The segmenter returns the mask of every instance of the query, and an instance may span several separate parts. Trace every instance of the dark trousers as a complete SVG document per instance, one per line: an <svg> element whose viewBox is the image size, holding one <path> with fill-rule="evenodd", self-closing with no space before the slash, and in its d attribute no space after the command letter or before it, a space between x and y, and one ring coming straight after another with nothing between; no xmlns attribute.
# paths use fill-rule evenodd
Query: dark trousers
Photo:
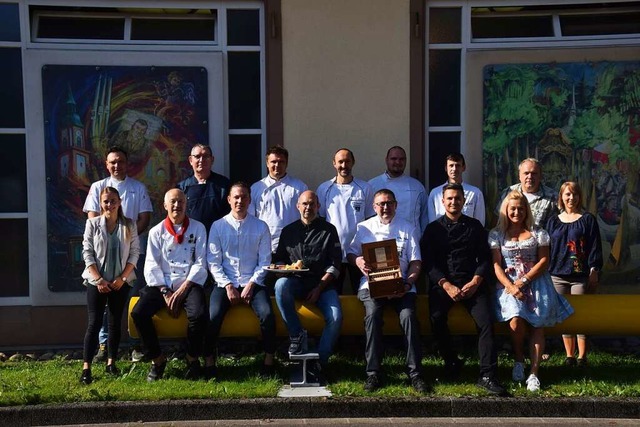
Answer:
<svg viewBox="0 0 640 427"><path fill-rule="evenodd" d="M88 324L84 339L84 351L83 356L84 362L91 362L95 354L98 343L98 335L103 323L103 315L105 312L105 306L108 306L108 313L107 320L109 328L112 333L109 334L107 343L108 355L109 358L116 359L121 336L121 325L125 303L129 290L129 286L124 285L117 291L111 291L107 293L100 293L95 285L87 285L87 302Z"/></svg>
<svg viewBox="0 0 640 427"><path fill-rule="evenodd" d="M158 287L146 286L140 290L140 298L131 313L133 320L140 335L148 357L154 359L161 355L161 351L157 333L153 324L152 317L160 310L166 307L166 303ZM196 358L201 355L206 324L206 310L203 290L201 286L195 285L188 290L183 302L188 319L187 336L187 355Z"/></svg>
<svg viewBox="0 0 640 427"><path fill-rule="evenodd" d="M420 338L420 328L416 313L416 293L406 293L402 298L385 298L371 299L368 289L363 289L358 292L358 299L363 302L365 309L365 315L364 322L366 338L365 354L367 365L366 369L367 375L377 374L380 370L384 352L383 341L383 314L385 306L392 305L399 317L400 325L404 333L406 352L406 365L408 369L408 375L412 378L419 375L421 371L422 353Z"/></svg>
<svg viewBox="0 0 640 427"><path fill-rule="evenodd" d="M490 306L489 294L485 286L481 286L473 296L461 301L475 322L478 335L478 345L480 372L481 376L495 377L497 366L497 355L494 342L493 323ZM429 307L432 330L441 354L446 363L457 358L457 352L452 348L448 324L448 312L455 303L449 296L444 289L438 286L432 286L429 292Z"/></svg>
<svg viewBox="0 0 640 427"><path fill-rule="evenodd" d="M271 354L275 353L276 345L276 340L275 317L267 289L263 286L255 285L253 289L253 295L250 304L252 309L258 318L263 341L264 350L266 354ZM209 308L209 322L206 335L205 344L205 355L209 356L214 354L222 324L225 316L228 310L231 305L224 287L214 286L211 294ZM238 288L239 292L242 292L242 288Z"/></svg>

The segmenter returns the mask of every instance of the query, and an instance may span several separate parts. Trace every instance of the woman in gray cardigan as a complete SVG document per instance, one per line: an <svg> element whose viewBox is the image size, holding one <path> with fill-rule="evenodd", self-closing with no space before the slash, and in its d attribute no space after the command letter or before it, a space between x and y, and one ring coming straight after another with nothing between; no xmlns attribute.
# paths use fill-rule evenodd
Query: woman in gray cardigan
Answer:
<svg viewBox="0 0 640 427"><path fill-rule="evenodd" d="M106 373L113 375L119 374L114 361L117 356L121 332L121 325L125 303L129 290L130 283L136 278L134 270L139 254L139 243L135 221L124 217L119 193L114 187L105 187L100 194L101 215L87 220L83 238L83 257L86 267L82 275L87 292L88 325L84 340L83 369L80 381L85 384L92 383L91 365L98 342L98 334L102 325L105 306L108 305L109 338L107 343L108 355Z"/></svg>

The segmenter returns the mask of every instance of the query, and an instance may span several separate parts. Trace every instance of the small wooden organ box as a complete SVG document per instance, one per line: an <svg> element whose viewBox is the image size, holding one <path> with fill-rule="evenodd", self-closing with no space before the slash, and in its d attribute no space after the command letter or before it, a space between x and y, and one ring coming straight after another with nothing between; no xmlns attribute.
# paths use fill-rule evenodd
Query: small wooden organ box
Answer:
<svg viewBox="0 0 640 427"><path fill-rule="evenodd" d="M364 259L371 269L369 273L369 283L370 297L377 298L393 296L404 292L404 283L400 267L396 242L395 238L381 241L362 244L362 251Z"/></svg>

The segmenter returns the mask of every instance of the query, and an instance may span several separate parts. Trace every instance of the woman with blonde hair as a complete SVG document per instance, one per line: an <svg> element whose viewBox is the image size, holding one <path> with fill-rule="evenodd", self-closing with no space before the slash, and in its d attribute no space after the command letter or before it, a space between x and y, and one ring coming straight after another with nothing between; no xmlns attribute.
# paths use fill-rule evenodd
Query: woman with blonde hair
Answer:
<svg viewBox="0 0 640 427"><path fill-rule="evenodd" d="M99 195L101 215L87 219L83 239L83 249L82 253L86 268L82 274L87 291L88 324L84 340L83 369L80 381L85 384L92 383L91 365L98 343L98 334L103 322L103 315L106 305L108 305L109 334L107 343L108 353L106 373L117 376L118 372L115 364L120 340L122 316L130 285L135 278L134 270L139 254L139 244L136 223L123 215L120 196L114 187L105 187Z"/></svg>
<svg viewBox="0 0 640 427"><path fill-rule="evenodd" d="M599 280L599 273L603 265L602 246L600 232L596 218L591 214L582 210L583 200L581 188L576 182L569 181L562 184L558 197L558 207L561 213L550 218L546 227L551 239L551 252L549 269L556 291L561 294L568 294L579 295L596 292ZM574 335L562 334L563 341L566 353L565 365L570 366L587 366L587 345L585 335L577 334L577 341ZM575 356L577 342L578 358Z"/></svg>
<svg viewBox="0 0 640 427"><path fill-rule="evenodd" d="M566 300L556 292L547 269L549 258L549 236L544 229L534 227L532 213L525 196L518 191L511 191L505 198L500 207L498 225L489 233L489 240L496 277L495 312L498 321L508 323L512 341L515 361L512 376L514 381L521 381L525 379L524 368L524 343L527 333L529 337L530 374L526 381L528 390L533 392L541 389L538 374L540 362L544 349L544 327L549 327L564 320L573 313L573 309Z"/></svg>

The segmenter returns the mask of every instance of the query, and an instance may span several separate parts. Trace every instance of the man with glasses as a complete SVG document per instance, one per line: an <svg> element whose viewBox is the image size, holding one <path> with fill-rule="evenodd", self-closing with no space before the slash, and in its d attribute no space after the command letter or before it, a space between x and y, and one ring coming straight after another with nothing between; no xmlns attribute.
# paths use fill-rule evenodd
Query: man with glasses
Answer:
<svg viewBox="0 0 640 427"><path fill-rule="evenodd" d="M178 183L177 187L183 191L187 198L187 216L203 223L208 233L213 222L225 216L230 210L229 205L226 200L230 184L230 179L211 170L214 160L211 148L206 145L198 143L193 146L189 158L189 162L193 170L193 175Z"/></svg>
<svg viewBox="0 0 640 427"><path fill-rule="evenodd" d="M383 352L383 312L385 306L392 305L399 317L400 324L405 336L407 371L412 387L422 394L430 389L421 377L421 364L422 360L419 323L416 313L416 285L421 269L421 254L415 226L396 216L397 203L393 191L386 189L381 189L374 194L373 207L377 215L358 224L356 233L351 243L347 257L350 263L358 267L363 274L358 294L359 300L363 302L365 309L365 320L366 348L365 352L367 377L364 387L366 391L374 391L383 385L380 375ZM395 238L402 276L405 286L404 293L392 297L372 298L369 291L368 274L371 269L362 256L362 244Z"/></svg>

